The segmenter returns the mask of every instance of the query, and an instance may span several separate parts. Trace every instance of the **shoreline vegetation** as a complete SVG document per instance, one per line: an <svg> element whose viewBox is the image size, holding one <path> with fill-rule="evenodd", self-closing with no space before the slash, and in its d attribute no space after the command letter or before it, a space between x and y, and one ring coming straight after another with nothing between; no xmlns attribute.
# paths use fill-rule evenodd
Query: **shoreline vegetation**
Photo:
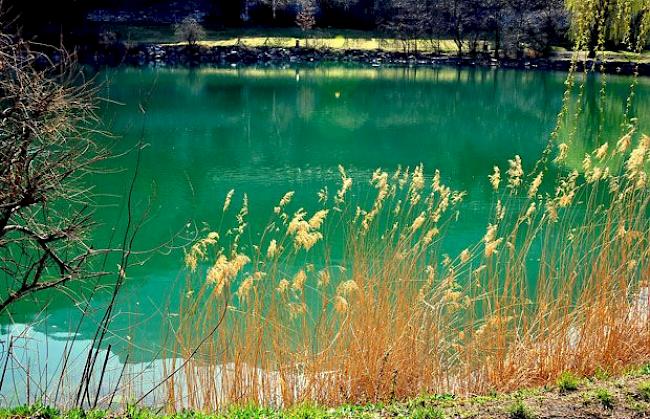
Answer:
<svg viewBox="0 0 650 419"><path fill-rule="evenodd" d="M547 57L526 56L521 58L495 58L488 52L472 56L464 55L459 57L452 51L451 41L423 41L424 47L417 51L407 52L402 51L398 40L374 39L370 40L354 39L341 40L321 38L314 39L251 37L226 40L204 41L191 45L181 43L148 41L131 43L117 43L96 46L88 45L78 48L77 53L81 63L96 66L114 66L125 65L138 67L213 66L266 66L311 65L326 63L355 64L374 66L446 66L508 68L556 71L569 71L575 61L571 53L559 50ZM612 52L596 59L587 58L585 53L577 62L576 71L586 70L611 74L650 76L650 58L643 54L619 52Z"/></svg>
<svg viewBox="0 0 650 419"><path fill-rule="evenodd" d="M208 232L186 254L188 300L184 298L175 335L175 353L183 354L184 361L170 364L169 371L183 371L183 378L166 381L167 408L215 411L244 402L265 406L295 406L306 400L326 405L408 399L423 393L485 394L550 384L567 371L587 377L602 368L615 375L630 365L646 362L650 356L650 313L647 309L648 242L649 222L647 216L650 137L631 131L615 142L605 142L584 157L582 168L550 176L548 166L562 165L573 152L565 131L558 132L539 161L524 163L518 155L486 177L495 192L483 239L454 254L447 254L443 244L453 224L462 219L460 207L467 193L449 188L440 172L426 174L422 165L389 173L379 169L371 175L371 195L360 199L364 179L352 179L341 166L339 183L321 188L317 210L303 203L306 197L291 191L279 200L266 226L248 226L249 197L232 191L225 197L220 229ZM220 373L210 361L229 366L228 373ZM343 247L335 253L335 241Z"/></svg>
<svg viewBox="0 0 650 419"><path fill-rule="evenodd" d="M523 419L566 418L645 418L650 411L650 364L630 369L624 375L610 376L601 371L592 377L580 378L568 373L564 374L553 384L543 387L522 389L509 393L497 393L463 397L447 394L422 395L408 400L364 405L353 405L347 404L332 407L304 404L285 409L275 409L259 407L252 405L231 406L225 413L205 413L190 410L172 414L165 414L156 410L126 406L123 411L88 410L74 409L65 411L39 404L9 408L0 408L0 418L7 419L165 419L223 419L227 418L248 419L274 419L397 418L428 419L463 418Z"/></svg>
<svg viewBox="0 0 650 419"><path fill-rule="evenodd" d="M155 407L181 417L204 417L198 412L235 417L398 417L429 418L487 416L517 419L565 416L647 417L650 407L650 387L648 365L630 373L630 368L650 361L650 136L640 131L634 103L639 80L633 78L625 108L619 133L605 136L600 130L590 151L575 148L588 85L576 74L590 62L575 53L568 62L566 88L556 125L540 158L525 161L513 150L511 159L496 164L483 180L493 193L478 237L467 238L454 253L444 247L452 225L463 221L462 206L468 192L453 189L454 181L437 171L426 173L423 165L375 170L368 179L354 178L339 164L339 177L308 198L303 191L287 191L268 212L268 223L250 224L249 205L257 197L232 189L217 210L218 227L198 230L199 238L185 249L184 267L178 266L186 285L177 296L181 307L169 329L173 345L163 379L142 394L132 394L127 383L112 383L107 408L113 408L113 395L124 394L119 401L134 400L123 416L134 419L156 416L141 403L155 390L164 391L164 401ZM84 158L51 153L70 149L80 111L92 98L72 94L52 81L51 73L40 73L35 58L6 37L5 54L15 60L14 66L2 66L4 99L3 154L12 165L3 170L5 187L3 233L11 241L4 256L14 269L4 277L14 281L6 306L33 293L111 272L86 272L86 256L99 253L81 241L77 253L69 250L69 242L78 243L77 224L46 234L40 229L54 226L53 218L39 219L57 202L67 203L71 174L80 173L79 167L52 167L51 162L77 163ZM115 41L77 53L81 63L155 65L238 64L344 61L384 64L431 65L437 53L355 51L297 47L200 45L196 21L188 21L187 44L127 46ZM111 300L97 328L73 404L81 409L98 407L109 357L99 358L112 322L114 302L126 280L135 237L146 216L130 230L135 169L128 199L128 226L121 245ZM596 34L596 57L606 58L603 11L590 2L568 2L575 21L576 51L583 51ZM39 406L0 411L1 417L55 419L58 411ZM632 4L622 0L606 7L619 12L612 28L628 24ZM650 10L643 10L635 50L643 51L650 26ZM599 71L646 73L647 62L619 69L596 63ZM74 409L66 418L120 416ZM543 68L541 58L524 58L512 66ZM606 77L597 87L602 95L599 111L606 116ZM445 57L447 64L480 65L484 61L468 61ZM298 16L307 25L314 16L305 4ZM33 179L45 179L43 192L33 197ZM89 219L82 210L56 223ZM48 383L40 399L46 404L53 383ZM65 384L65 366L55 393ZM44 175L31 175L41 162ZM629 27L620 37L630 41ZM34 229L24 228L29 215ZM146 146L137 146L138 159ZM345 406L331 409L306 406ZM485 65L494 65L485 53ZM570 168L568 160L582 162ZM547 390L520 390L542 386Z"/></svg>

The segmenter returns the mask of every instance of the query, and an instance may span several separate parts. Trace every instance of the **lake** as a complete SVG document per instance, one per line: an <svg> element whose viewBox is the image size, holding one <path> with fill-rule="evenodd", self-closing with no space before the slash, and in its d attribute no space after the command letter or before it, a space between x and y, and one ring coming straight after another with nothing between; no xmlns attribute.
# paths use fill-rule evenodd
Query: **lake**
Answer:
<svg viewBox="0 0 650 419"><path fill-rule="evenodd" d="M487 177L495 164L503 168L516 153L521 156L525 167L531 167L547 145L561 108L566 76L562 73L492 69L347 67L323 65L314 67L286 68L113 69L96 74L104 99L98 113L113 138L99 138L125 154L110 161L85 180L94 187L99 225L92 238L100 248L122 232L126 222L126 194L135 172L138 143L143 143L133 196L135 218L147 215L133 247L137 250L156 249L133 258L144 263L129 269L126 288L118 300L108 342L112 345L111 367L117 371L122 362L143 363L162 357L161 343L178 307L184 275L182 247L206 227L218 228L225 195L234 188L236 202L238 207L245 192L250 197L250 225L263 225L277 202L288 191L296 191L303 202L314 202L323 184L333 185L339 178L337 166L342 164L357 183L366 182L377 167L390 171L423 163L428 176L437 168L450 186L468 192L461 219L445 246L452 255L483 236L493 198ZM88 286L40 298L46 309L29 300L15 307L10 317L2 317L4 339L30 325L27 333L33 337L16 356L29 365L46 355L58 360L77 324ZM608 75L606 94L601 98L599 76L587 77L583 112L568 160L554 171L579 169L584 153L593 151L604 138L613 143L620 137L624 106L633 78ZM636 115L650 115L649 79L640 79L632 112ZM77 337L81 351L93 335L99 315L92 314L80 326ZM109 300L108 290L99 290L94 301L97 308ZM17 393L8 384L0 392L11 399ZM22 380L14 378L13 385L20 388ZM113 260L108 269L116 269Z"/></svg>

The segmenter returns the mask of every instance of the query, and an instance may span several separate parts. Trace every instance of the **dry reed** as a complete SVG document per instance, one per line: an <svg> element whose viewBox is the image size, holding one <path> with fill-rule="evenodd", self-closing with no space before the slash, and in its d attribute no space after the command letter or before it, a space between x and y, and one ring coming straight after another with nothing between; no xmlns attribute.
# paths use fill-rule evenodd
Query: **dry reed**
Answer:
<svg viewBox="0 0 650 419"><path fill-rule="evenodd" d="M536 164L537 172L526 173L519 155L510 160L503 180L499 167L485 180L493 186L496 202L483 239L451 258L443 253L442 243L465 195L442 184L440 172L427 179L422 166L389 174L378 169L370 178L376 197L366 205L354 193L353 181L341 167L341 183L332 198L325 187L319 194L321 208L309 213L295 204L293 191L281 198L258 242L242 246L242 239L249 236L247 196L236 218L236 224L224 232L211 232L187 252L188 294L183 299L176 349L184 360L181 374L166 382L169 408L219 409L229 405L247 403L288 406L307 401L330 405L351 402L374 402L429 393L482 393L550 383L565 370L587 376L598 370L617 372L650 358L650 332L648 291L650 246L649 194L647 172L650 157L650 137L628 134L612 147L604 144L585 157L583 172L563 171L553 180L545 164ZM568 146L563 143L552 157L561 162ZM198 345L222 318L224 323L195 351ZM223 208L226 218L234 194L230 193ZM179 367L177 359L169 368Z"/></svg>
<svg viewBox="0 0 650 419"><path fill-rule="evenodd" d="M333 197L325 186L318 194L321 207L309 212L294 203L293 191L281 198L268 225L259 236L249 231L247 196L232 228L209 233L187 253L188 293L183 299L175 349L180 356L168 366L183 371L166 382L168 408L220 409L235 404L289 406L308 401L328 405L408 398L423 393L483 393L551 383L564 371L586 376L602 370L614 373L650 359L650 232L649 189L650 137L636 134L631 114L637 79L633 79L622 126L628 131L618 142L602 143L583 158L581 170L564 169L583 109L587 63L582 83L575 73L583 50L593 47L604 62L606 37L617 37L633 51L643 51L650 26L648 4L634 6L629 0L597 2L569 1L576 49L557 125L540 160L528 168L518 155L508 161L508 168L497 168L485 179L495 192L494 206L483 237L454 256L445 255L443 243L457 217L465 194L443 185L440 172L426 178L423 166L390 174L377 169L370 178L375 198L369 203L355 194L354 181L341 166L341 181ZM227 217L234 193L228 193L223 213ZM630 28L643 10L633 41ZM615 19L607 20L605 10L618 11ZM607 80L602 74L601 93L603 98ZM552 164L560 167L559 172L548 170Z"/></svg>

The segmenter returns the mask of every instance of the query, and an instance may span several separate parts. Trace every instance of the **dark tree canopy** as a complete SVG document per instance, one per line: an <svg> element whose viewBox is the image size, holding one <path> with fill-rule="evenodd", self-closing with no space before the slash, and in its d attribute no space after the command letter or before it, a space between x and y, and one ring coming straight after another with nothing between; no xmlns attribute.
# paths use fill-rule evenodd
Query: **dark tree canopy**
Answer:
<svg viewBox="0 0 650 419"><path fill-rule="evenodd" d="M207 29L251 27L336 28L367 30L388 34L403 41L407 50L417 49L416 39L449 39L454 41L459 53L474 55L485 51L488 42L491 46L490 53L495 56L519 57L526 51L545 53L553 43L569 45L569 11L575 2L564 0L305 0L191 0L182 3L183 7L202 11L200 24ZM89 12L96 10L122 11L155 10L148 15L152 19L179 4L168 0L63 0L56 2L45 0L5 0L4 8L18 18L15 25L26 38L31 39L36 36L39 41L58 45L61 39L68 44L83 44L97 38L98 27L87 19ZM608 41L612 47L617 47L618 37L609 37ZM177 16L171 24L178 24L183 20L183 16ZM633 24L630 37L636 36ZM636 16L634 21L641 22L640 16ZM591 48L597 41L593 38ZM612 18L606 14L606 20Z"/></svg>

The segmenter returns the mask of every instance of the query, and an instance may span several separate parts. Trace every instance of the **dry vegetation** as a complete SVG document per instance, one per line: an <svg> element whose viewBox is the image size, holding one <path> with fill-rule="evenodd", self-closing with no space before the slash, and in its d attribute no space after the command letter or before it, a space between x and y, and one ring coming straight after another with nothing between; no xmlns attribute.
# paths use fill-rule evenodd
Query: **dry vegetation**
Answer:
<svg viewBox="0 0 650 419"><path fill-rule="evenodd" d="M350 402L373 402L412 397L422 393L483 393L544 384L555 380L564 370L587 376L599 369L615 372L650 358L650 331L647 284L649 269L648 171L650 137L628 133L610 147L606 142L585 158L583 175L576 171L545 180L547 160L543 159L526 172L517 155L502 176L499 167L487 179L495 189L495 206L482 241L451 257L442 253L441 242L447 228L458 216L457 207L465 195L443 185L439 172L427 179L423 167L391 173L377 170L370 180L376 191L375 201L363 208L353 197L353 182L342 167L340 188L332 193L324 188L319 195L322 208L308 214L288 192L279 202L258 243L248 245L248 199L245 195L233 228L210 233L187 253L186 265L205 284L193 295L194 281L190 281L177 336L178 351L188 359L181 365L183 380L171 379L167 384L170 405L212 410L231 404L254 403L288 406L310 400L329 405ZM559 164L566 155L568 146L562 143L553 159ZM341 255L330 254L334 240L343 244ZM223 214L228 218L233 194L226 196ZM623 167L612 163L624 157Z"/></svg>
<svg viewBox="0 0 650 419"><path fill-rule="evenodd" d="M170 362L166 387L169 410L185 407L208 411L244 404L291 406L309 401L327 405L376 402L413 397L425 393L484 394L552 383L568 372L583 377L602 371L616 373L650 358L650 313L649 308L650 250L649 185L650 137L635 132L635 120L630 117L637 80L632 83L620 138L609 139L584 156L581 170L548 170L553 165L562 168L577 134L571 122L580 118L584 84L577 84L575 65L568 77L563 106L547 149L537 162L522 162L518 155L484 179L494 188L493 213L485 222L485 237L455 255L446 255L443 245L451 224L458 221L464 193L447 187L439 171L426 177L423 166L389 173L378 168L369 180L375 195L367 200L341 166L339 185L319 192L319 207L307 211L306 198L290 192L280 199L261 235L247 223L249 199L245 194L238 214L232 214L234 190L226 198L219 230L209 232L187 252L188 284L176 333L176 360ZM572 2L577 52L589 44L595 30L599 34L597 48L603 57L606 35L616 33L632 46L624 17L606 27L600 5ZM632 51L642 51L650 19L645 13ZM623 13L627 3L616 2L608 6ZM601 92L606 88L606 77L602 77Z"/></svg>
<svg viewBox="0 0 650 419"><path fill-rule="evenodd" d="M650 137L636 132L633 118L623 129L622 134L585 155L581 170L560 170L555 178L551 166L561 167L571 151L573 131L559 133L569 117L579 118L582 85L577 88L577 104L571 104L575 67L568 79L564 105L547 150L537 162L523 162L518 155L486 176L494 191L493 208L482 239L449 256L443 247L451 225L462 220L461 205L466 193L449 188L440 172L427 176L422 166L390 172L379 169L370 177L371 197L340 167L340 182L334 187L325 184L318 195L318 208L311 207L307 198L291 191L279 199L266 226L248 226L249 199L245 194L238 206L234 190L226 196L219 228L209 232L186 253L187 284L175 333L175 343L164 385L169 411L184 408L216 412L233 405L295 406L310 401L327 406L348 403L371 403L410 398L423 394L485 394L553 383L566 372L585 377L603 371L616 374L650 359L650 187ZM58 115L72 111L54 95L47 95L39 102L53 106L52 128L22 147L20 142L4 140L1 145L19 146L5 159L26 172L3 171L2 249L11 237L15 246L30 246L20 254L39 251L40 257L6 272L18 278L20 288L7 305L23 296L22 288L51 277L42 272L56 272L51 288L83 275L72 269L96 252L77 239L77 230L41 215L51 210L44 200L29 201L36 209L27 208L21 220L12 226L14 200L5 191L30 191L33 180L46 179L45 189L64 197L69 149L83 156L90 143L79 149L69 146L77 131L60 131ZM577 7L577 51L585 46L592 31L603 26L598 13ZM79 246L70 263L64 262L50 245L57 240ZM28 78L15 83L12 69L3 93L15 88L18 94L32 86ZM53 173L48 158L38 165L42 154L63 149ZM645 13L638 39L643 40L650 25L650 14ZM86 393L97 356L88 358ZM19 120L30 135L32 114ZM39 112L18 102L16 111ZM625 113L631 113L635 83ZM39 176L31 175L33 168L44 168ZM86 221L81 211L71 219ZM12 116L3 116L3 129ZM604 52L603 36L597 45Z"/></svg>
<svg viewBox="0 0 650 419"><path fill-rule="evenodd" d="M90 261L107 252L92 248L86 237L93 224L89 187L83 185L83 179L96 163L109 157L107 150L93 140L95 133L90 127L95 121L94 89L84 82L82 72L73 65L65 51L31 44L2 33L0 25L0 273L3 286L0 298L0 312L7 310L14 303L26 297L45 290L64 287L71 282L105 275L90 268ZM48 53L60 55L62 62L56 63L49 59Z"/></svg>

